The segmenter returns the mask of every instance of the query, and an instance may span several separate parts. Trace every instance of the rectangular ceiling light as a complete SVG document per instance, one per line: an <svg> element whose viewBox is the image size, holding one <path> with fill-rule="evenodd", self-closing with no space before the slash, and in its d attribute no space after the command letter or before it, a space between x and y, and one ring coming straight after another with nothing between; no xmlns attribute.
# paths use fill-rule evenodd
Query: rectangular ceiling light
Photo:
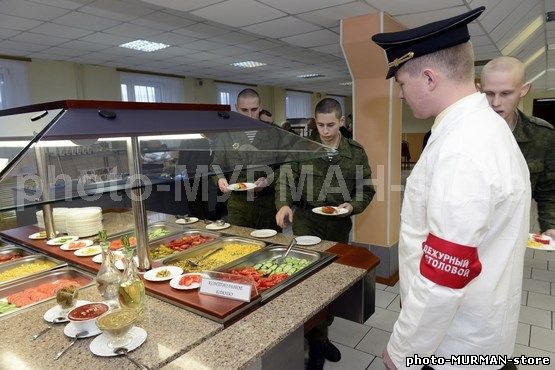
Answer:
<svg viewBox="0 0 555 370"><path fill-rule="evenodd" d="M301 78L307 79L316 78L324 77L326 76L318 73L308 73L310 74L305 74L299 75L296 77Z"/></svg>
<svg viewBox="0 0 555 370"><path fill-rule="evenodd" d="M531 36L533 35L536 30L542 26L544 19L543 15L541 15L536 18L506 46L501 50L502 54L506 56L510 55Z"/></svg>
<svg viewBox="0 0 555 370"><path fill-rule="evenodd" d="M232 66L244 68L253 68L261 66L267 65L266 63L254 61L241 61L243 62L239 62L231 63Z"/></svg>
<svg viewBox="0 0 555 370"><path fill-rule="evenodd" d="M147 52L151 52L163 49L168 47L171 45L164 44L162 43L152 42L145 40L136 40L131 42L130 42L119 45L119 47L131 49L141 51Z"/></svg>
<svg viewBox="0 0 555 370"><path fill-rule="evenodd" d="M542 55L544 55L546 50L545 46L544 46L537 51L527 59L524 62L525 66L527 67L531 64L539 57Z"/></svg>

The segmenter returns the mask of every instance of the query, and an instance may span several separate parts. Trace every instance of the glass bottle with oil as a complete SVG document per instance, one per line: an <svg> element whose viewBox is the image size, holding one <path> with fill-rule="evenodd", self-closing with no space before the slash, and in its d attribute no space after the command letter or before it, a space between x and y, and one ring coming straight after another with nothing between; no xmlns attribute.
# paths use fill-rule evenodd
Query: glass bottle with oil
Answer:
<svg viewBox="0 0 555 370"><path fill-rule="evenodd" d="M118 292L119 303L123 307L135 309L141 317L144 311L145 293L145 289L143 281L139 276L135 262L133 257L135 253L135 249L129 246L129 237L125 237L121 239L124 246L123 252L125 257L125 269L120 281Z"/></svg>
<svg viewBox="0 0 555 370"><path fill-rule="evenodd" d="M102 249L102 264L96 276L96 286L104 302L108 304L112 308L119 308L118 297L118 291L121 278L121 274L114 264L114 257L109 248L109 243L107 240L107 235L105 229L99 232L100 245Z"/></svg>

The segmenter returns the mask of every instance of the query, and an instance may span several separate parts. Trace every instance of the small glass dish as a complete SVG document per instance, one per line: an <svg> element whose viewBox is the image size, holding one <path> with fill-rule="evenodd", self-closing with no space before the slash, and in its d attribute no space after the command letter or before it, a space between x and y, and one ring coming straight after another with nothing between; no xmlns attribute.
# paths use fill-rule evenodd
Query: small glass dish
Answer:
<svg viewBox="0 0 555 370"><path fill-rule="evenodd" d="M77 301L78 295L78 287L73 285L69 285L71 286L64 287L60 289L56 292L56 301L60 307L60 316L66 316L69 310L75 306Z"/></svg>
<svg viewBox="0 0 555 370"><path fill-rule="evenodd" d="M132 341L133 337L129 332L138 318L137 310L126 308L121 308L110 312L98 318L96 322L98 327L108 338L108 347L112 349L120 347L124 347Z"/></svg>

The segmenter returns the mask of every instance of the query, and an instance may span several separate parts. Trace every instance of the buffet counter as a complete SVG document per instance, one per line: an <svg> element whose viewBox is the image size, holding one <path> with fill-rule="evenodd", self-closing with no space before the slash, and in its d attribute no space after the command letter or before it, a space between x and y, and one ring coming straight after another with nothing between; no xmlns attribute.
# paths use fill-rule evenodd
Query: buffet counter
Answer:
<svg viewBox="0 0 555 370"><path fill-rule="evenodd" d="M379 263L379 259L363 249L322 241L316 245L303 248L321 251L329 250L339 255L337 260L309 276L263 305L257 307L224 330L224 325L213 321L151 296L147 296L145 317L139 326L145 329L148 335L146 342L129 354L153 369L213 369L264 368L263 360L275 348L296 338L295 348L302 350L303 325L333 302L351 287L361 282ZM13 316L0 319L0 332L9 334L9 341L17 345L0 348L0 369L36 369L65 367L74 369L107 368L134 368L133 364L123 357L97 357L87 349L93 338L81 339L60 360L54 361L55 354L69 344L69 339L63 333L63 325L59 324L35 341L30 338L48 325L41 316L51 307L55 305L55 300L50 300L24 310ZM104 219L105 227L112 232L129 229L130 215L122 214L107 214ZM219 232L251 238L251 229L233 226ZM80 299L96 301L100 298L94 286L80 290ZM288 244L292 235L279 234L273 237L263 239L266 243ZM148 221L174 220L173 216L151 214ZM98 266L83 264L83 269L94 270ZM188 226L204 229L204 222ZM50 253L58 253L59 248L50 248ZM76 261L68 259L72 265Z"/></svg>

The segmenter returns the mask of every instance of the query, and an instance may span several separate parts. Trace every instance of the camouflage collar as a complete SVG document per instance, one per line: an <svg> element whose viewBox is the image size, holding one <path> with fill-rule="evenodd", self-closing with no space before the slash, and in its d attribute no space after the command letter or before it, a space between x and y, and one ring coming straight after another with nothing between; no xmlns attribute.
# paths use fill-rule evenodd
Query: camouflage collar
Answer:
<svg viewBox="0 0 555 370"><path fill-rule="evenodd" d="M514 136L517 142L529 142L533 140L529 132L528 127L530 123L528 117L523 113L517 109L517 121L515 127L513 131Z"/></svg>
<svg viewBox="0 0 555 370"><path fill-rule="evenodd" d="M338 147L337 150L339 153L339 157L352 158L353 158L353 154L351 149L351 145L349 143L349 139L346 138L342 136ZM315 141L316 141L322 144L320 137L318 136Z"/></svg>

